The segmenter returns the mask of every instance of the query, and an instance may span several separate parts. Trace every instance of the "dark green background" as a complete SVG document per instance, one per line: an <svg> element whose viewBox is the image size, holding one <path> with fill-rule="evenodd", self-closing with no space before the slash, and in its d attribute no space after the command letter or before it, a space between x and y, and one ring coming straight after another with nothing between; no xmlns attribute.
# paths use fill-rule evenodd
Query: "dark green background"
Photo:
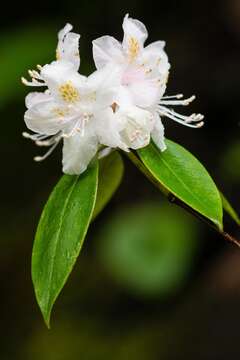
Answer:
<svg viewBox="0 0 240 360"><path fill-rule="evenodd" d="M75 269L57 303L53 314L51 331L46 329L35 301L30 276L31 249L35 230L43 206L52 188L61 175L61 147L42 164L33 163L32 158L41 151L20 136L24 128L23 115L25 110L24 97L28 91L20 82L20 76L27 76L26 69L34 67L36 63L50 62L54 57L57 31L68 22L72 22L75 31L81 33L81 71L88 75L94 68L91 53L91 40L106 33L122 39L121 20L127 12L145 23L150 33L149 41L166 40L168 53L172 66L167 94L183 93L187 96L197 94L197 101L184 111L205 113L206 123L204 129L194 130L182 127L168 119L164 121L167 136L183 145L195 154L207 167L219 185L239 211L240 147L239 115L240 51L240 0L196 1L185 0L159 1L76 1L70 0L57 2L13 3L9 1L1 11L0 34L0 110L1 120L0 143L1 155L0 262L0 359L55 360L89 359L144 360L216 359L239 358L240 286L240 250L227 243L209 228L194 222L195 230L191 237L198 240L192 255L188 256L189 266L184 278L174 282L175 286L163 291L160 279L154 295L149 295L147 286L139 291L139 278L135 272L135 286L129 285L124 262L122 263L123 275L104 263L108 260L102 254L105 235L114 214L119 217L130 206L152 202L162 205L164 199L127 160L124 180L114 199L92 226ZM176 236L184 231L189 235L190 217L188 226L184 221L179 223L175 208L165 204L161 211L169 211L169 216L162 219L168 227L174 226ZM164 266L168 269L164 285L168 280L167 275L176 264L175 254ZM227 229L240 238L240 231L226 218ZM141 271L148 262L150 269L152 263L143 253ZM122 221L121 225L130 231L131 223ZM159 238L159 244L167 241L163 233ZM179 274L184 265L179 259ZM157 249L161 263L161 245ZM186 250L184 241L179 253ZM117 230L113 226L112 233L114 239ZM134 275L130 265L128 274ZM145 238L149 236L146 225Z"/></svg>

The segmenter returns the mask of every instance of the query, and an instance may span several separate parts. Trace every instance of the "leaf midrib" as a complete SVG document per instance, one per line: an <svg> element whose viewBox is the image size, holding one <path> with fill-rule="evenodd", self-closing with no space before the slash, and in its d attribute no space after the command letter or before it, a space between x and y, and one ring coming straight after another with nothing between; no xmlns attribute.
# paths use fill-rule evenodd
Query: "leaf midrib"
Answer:
<svg viewBox="0 0 240 360"><path fill-rule="evenodd" d="M56 243L54 250L54 255L52 259L50 270L50 273L48 285L51 290L52 290L52 282L54 267L55 262L56 258L57 250L59 242L58 239L61 232L61 230L63 222L64 214L68 204L70 198L72 194L76 184L79 178L79 176L77 176L77 177L73 184L72 183L72 187L68 194L64 203L63 209L61 214L59 223L60 223L58 230L56 234L56 239L55 243ZM49 311L50 299L51 291L49 291L48 294L48 298L46 303L47 307L47 311Z"/></svg>
<svg viewBox="0 0 240 360"><path fill-rule="evenodd" d="M166 162L163 158L160 158L160 159L169 170L175 177L183 186L189 193L194 199L196 199L199 204L205 209L205 205L201 202L201 200L194 195L186 184L180 179ZM159 155L154 146L153 145L153 149L155 153L156 153L158 157ZM175 192L168 188L171 192L172 192L178 197L180 196L176 194L175 193ZM197 209L191 205L195 210L199 210ZM162 185L166 187L164 184ZM182 197L181 200L183 200ZM211 218L212 220L212 217Z"/></svg>

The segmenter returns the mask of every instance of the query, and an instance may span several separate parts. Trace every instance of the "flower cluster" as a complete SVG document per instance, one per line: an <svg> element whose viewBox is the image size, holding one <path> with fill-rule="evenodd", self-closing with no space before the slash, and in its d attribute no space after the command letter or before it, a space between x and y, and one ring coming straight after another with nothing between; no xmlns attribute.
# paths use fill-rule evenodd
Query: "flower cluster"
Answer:
<svg viewBox="0 0 240 360"><path fill-rule="evenodd" d="M80 174L86 169L90 161L96 154L105 155L113 148L117 148L128 151L145 147L152 139L162 152L166 149L164 138L164 129L161 118L166 117L190 127L201 127L203 116L199 114L193 114L189 116L182 115L169 108L178 105L187 105L194 100L194 96L187 99L182 99L182 93L175 96L164 96L168 79L170 66L167 55L164 49L165 43L159 40L143 47L148 34L144 24L126 15L123 22L123 28L124 34L122 43L110 36L103 36L93 41L93 57L97 70L87 77L79 74L80 59L79 52L79 43L80 35L71 32L72 27L69 23L59 32L56 54L56 60L49 64L42 66L38 65L36 70L29 70L31 81L22 78L23 84L35 87L46 87L45 92L31 92L26 98L26 104L27 110L24 117L26 125L34 134L23 132L24 136L31 139L39 146L46 146L50 147L45 155L35 157L36 162L45 159L52 151L63 138L63 172L70 174Z"/></svg>

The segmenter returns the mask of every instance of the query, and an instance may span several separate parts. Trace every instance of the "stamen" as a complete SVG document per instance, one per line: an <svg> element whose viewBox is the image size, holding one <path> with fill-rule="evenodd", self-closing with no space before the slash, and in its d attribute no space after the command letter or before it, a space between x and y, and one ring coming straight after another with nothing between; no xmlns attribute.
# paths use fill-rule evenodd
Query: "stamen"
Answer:
<svg viewBox="0 0 240 360"><path fill-rule="evenodd" d="M83 116L83 118L79 119L76 123L72 130L68 133L63 133L62 136L64 138L69 138L73 136L77 133L81 132L81 135L84 136L84 133L86 120Z"/></svg>
<svg viewBox="0 0 240 360"><path fill-rule="evenodd" d="M73 104L80 100L80 95L77 88L74 86L73 85L71 81L67 81L67 82L60 85L58 91L59 89L59 93L63 100L67 102Z"/></svg>
<svg viewBox="0 0 240 360"><path fill-rule="evenodd" d="M189 123L194 122L198 122L204 119L204 115L203 115L199 113L200 114L194 114L196 113L192 114L189 118L190 119L186 119L186 122L191 122Z"/></svg>
<svg viewBox="0 0 240 360"><path fill-rule="evenodd" d="M49 138L49 135L37 134L30 134L26 132L23 132L22 135L23 137L31 140L35 142L36 141L47 138L48 136Z"/></svg>
<svg viewBox="0 0 240 360"><path fill-rule="evenodd" d="M33 78L32 81L30 81L26 80L23 76L21 79L21 80L24 85L29 86L34 86L32 87L37 86L37 87L40 86L46 86L45 82L43 82L37 81L37 80Z"/></svg>
<svg viewBox="0 0 240 360"><path fill-rule="evenodd" d="M178 95L166 96L164 96L161 98L165 100L166 99L178 99L183 98L184 95L182 94L176 94Z"/></svg>
<svg viewBox="0 0 240 360"><path fill-rule="evenodd" d="M38 156L34 157L34 161L39 162L40 162L46 159L54 150L58 144L60 140L60 137L59 140L55 142L52 146L45 154L46 155L41 156Z"/></svg>
<svg viewBox="0 0 240 360"><path fill-rule="evenodd" d="M129 58L130 62L134 62L138 55L140 50L140 47L137 39L133 37L130 37L128 41L128 46Z"/></svg>
<svg viewBox="0 0 240 360"><path fill-rule="evenodd" d="M202 120L204 117L204 116L200 114L196 114L194 113L189 116L182 115L176 112L175 111L162 106L160 106L157 108L161 111L163 108L164 110L164 111L170 114L188 122L194 122Z"/></svg>
<svg viewBox="0 0 240 360"><path fill-rule="evenodd" d="M50 139L46 140L38 140L34 143L38 146L50 146L57 142L61 139L62 135L61 134L59 135L57 134L53 136Z"/></svg>
<svg viewBox="0 0 240 360"><path fill-rule="evenodd" d="M141 133L140 129L136 129L131 135L130 137L130 141L132 142L136 140L141 134Z"/></svg>
<svg viewBox="0 0 240 360"><path fill-rule="evenodd" d="M186 99L182 100L165 100L167 98L163 98L164 100L161 100L160 103L162 105L181 105L186 106L190 104L191 102L195 100L196 96L194 95Z"/></svg>
<svg viewBox="0 0 240 360"><path fill-rule="evenodd" d="M35 70L28 70L28 72L30 76L30 77L41 80L43 81L43 80L40 74Z"/></svg>
<svg viewBox="0 0 240 360"><path fill-rule="evenodd" d="M174 100L176 99L180 99L184 96L181 94L176 94L178 95L170 96L166 96L161 99L157 108L157 110L160 116L162 115L167 117L179 123L192 128L199 128L203 126L204 124L203 120L204 116L201 114L196 114L194 113L189 116L186 116L178 113L171 109L170 109L162 105L181 105L185 106L190 104L196 97L194 95L186 99L180 100Z"/></svg>
<svg viewBox="0 0 240 360"><path fill-rule="evenodd" d="M189 116L185 116L177 113L166 108L167 107L159 106L158 109L159 114L167 117L179 123L192 128L199 128L203 126L205 122L201 121L204 117L203 115L199 114L193 114Z"/></svg>
<svg viewBox="0 0 240 360"><path fill-rule="evenodd" d="M57 141L62 137L62 133L60 130L58 133L52 136L51 135L41 134L30 134L26 132L24 132L22 133L23 137L24 137L33 141L34 141L37 146L49 146L56 142Z"/></svg>
<svg viewBox="0 0 240 360"><path fill-rule="evenodd" d="M32 79L32 81L29 81L22 77L21 80L24 85L31 86L46 86L44 79L42 77L38 71L34 70L28 70L28 72L30 76ZM40 65L37 65L37 68L40 72L42 68Z"/></svg>

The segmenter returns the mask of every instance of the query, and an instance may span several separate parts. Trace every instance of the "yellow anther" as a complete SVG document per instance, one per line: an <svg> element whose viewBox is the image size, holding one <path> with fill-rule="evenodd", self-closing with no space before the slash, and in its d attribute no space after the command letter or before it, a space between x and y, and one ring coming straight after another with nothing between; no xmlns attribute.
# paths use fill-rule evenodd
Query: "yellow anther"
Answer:
<svg viewBox="0 0 240 360"><path fill-rule="evenodd" d="M64 101L65 101L68 103L74 103L78 101L80 97L78 90L73 86L71 81L68 81L59 87L59 92Z"/></svg>
<svg viewBox="0 0 240 360"><path fill-rule="evenodd" d="M128 42L129 48L129 54L130 62L133 62L136 58L138 55L140 49L139 44L137 39L133 37L130 37Z"/></svg>
<svg viewBox="0 0 240 360"><path fill-rule="evenodd" d="M53 111L55 115L62 118L69 114L69 113L68 109L54 108Z"/></svg>

